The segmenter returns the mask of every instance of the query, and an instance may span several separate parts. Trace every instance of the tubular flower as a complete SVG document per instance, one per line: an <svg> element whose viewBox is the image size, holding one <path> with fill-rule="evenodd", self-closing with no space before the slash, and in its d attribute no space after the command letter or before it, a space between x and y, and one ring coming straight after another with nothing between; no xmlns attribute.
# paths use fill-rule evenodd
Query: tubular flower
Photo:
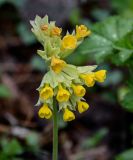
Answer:
<svg viewBox="0 0 133 160"><path fill-rule="evenodd" d="M87 109L88 111L89 106L86 102L80 101L78 103L78 109L79 113L82 113L86 111Z"/></svg>
<svg viewBox="0 0 133 160"><path fill-rule="evenodd" d="M54 93L53 94L53 89L47 84L45 87L40 90L40 98L44 100L46 100L50 98L52 98Z"/></svg>
<svg viewBox="0 0 133 160"><path fill-rule="evenodd" d="M40 109L38 113L39 117L42 118L50 119L52 116L52 112L50 108L49 108L47 104L44 104Z"/></svg>
<svg viewBox="0 0 133 160"><path fill-rule="evenodd" d="M42 31L47 31L48 29L48 25L44 24L45 25L41 25L41 27L40 27Z"/></svg>
<svg viewBox="0 0 133 160"><path fill-rule="evenodd" d="M91 73L87 74L81 74L80 77L84 80L86 85L89 87L93 87L95 83L95 77L94 73Z"/></svg>
<svg viewBox="0 0 133 160"><path fill-rule="evenodd" d="M84 87L80 85L72 85L73 91L74 89L74 93L76 96L83 97L85 95L86 91Z"/></svg>
<svg viewBox="0 0 133 160"><path fill-rule="evenodd" d="M81 26L76 26L76 35L77 39L83 38L91 34L91 31L87 29L88 28L84 25L79 25Z"/></svg>
<svg viewBox="0 0 133 160"><path fill-rule="evenodd" d="M60 35L62 31L62 29L58 27L54 27L53 29L52 27L51 34L53 36L60 36Z"/></svg>
<svg viewBox="0 0 133 160"><path fill-rule="evenodd" d="M66 62L55 57L52 57L51 63L51 67L54 72L59 73L60 73L62 69L63 69L66 64Z"/></svg>
<svg viewBox="0 0 133 160"><path fill-rule="evenodd" d="M70 121L71 121L75 119L75 116L73 112L66 108L64 111L63 117L64 121L67 121L65 122Z"/></svg>
<svg viewBox="0 0 133 160"><path fill-rule="evenodd" d="M67 102L69 99L70 95L69 90L68 92L65 88L64 90L63 88L60 84L59 88L56 99L57 99L58 102Z"/></svg>
<svg viewBox="0 0 133 160"><path fill-rule="evenodd" d="M104 82L104 81L106 78L106 70L102 70L95 72L95 80L99 82Z"/></svg>
<svg viewBox="0 0 133 160"><path fill-rule="evenodd" d="M67 49L72 50L70 49L75 49L77 45L77 40L75 36L71 35L67 35L63 37L62 42L62 47L63 49Z"/></svg>

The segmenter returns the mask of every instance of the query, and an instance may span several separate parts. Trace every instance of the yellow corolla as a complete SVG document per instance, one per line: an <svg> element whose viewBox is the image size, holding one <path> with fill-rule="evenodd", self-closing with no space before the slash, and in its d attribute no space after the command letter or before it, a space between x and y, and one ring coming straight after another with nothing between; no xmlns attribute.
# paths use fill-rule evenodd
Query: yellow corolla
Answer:
<svg viewBox="0 0 133 160"><path fill-rule="evenodd" d="M60 35L62 31L62 29L58 27L53 27L51 30L51 35L54 36L60 36Z"/></svg>
<svg viewBox="0 0 133 160"><path fill-rule="evenodd" d="M73 112L66 108L64 111L63 117L64 121L71 121L75 119L75 116Z"/></svg>
<svg viewBox="0 0 133 160"><path fill-rule="evenodd" d="M49 108L47 104L44 104L40 109L38 113L39 117L42 118L50 119L52 116L52 112L50 108Z"/></svg>
<svg viewBox="0 0 133 160"><path fill-rule="evenodd" d="M95 77L94 73L91 73L87 74L81 74L80 77L84 80L85 84L89 87L93 87L95 83Z"/></svg>
<svg viewBox="0 0 133 160"><path fill-rule="evenodd" d="M60 73L63 68L65 67L66 63L66 62L62 60L55 57L52 57L51 63L51 67L54 72L56 73Z"/></svg>
<svg viewBox="0 0 133 160"><path fill-rule="evenodd" d="M76 85L72 84L72 87L75 95L81 97L83 97L85 95L86 91L84 87L80 85Z"/></svg>
<svg viewBox="0 0 133 160"><path fill-rule="evenodd" d="M75 36L71 35L67 35L63 37L62 42L62 48L65 49L75 49L77 45L77 40Z"/></svg>
<svg viewBox="0 0 133 160"><path fill-rule="evenodd" d="M40 98L44 100L46 100L50 98L52 98L54 93L53 94L53 89L47 84L48 85L44 85L46 86L40 90Z"/></svg>
<svg viewBox="0 0 133 160"><path fill-rule="evenodd" d="M104 81L106 78L106 72L108 71L104 70L100 70L100 71L95 72L95 80L99 82L104 82Z"/></svg>
<svg viewBox="0 0 133 160"><path fill-rule="evenodd" d="M60 85L59 88L56 98L58 101L59 102L65 102L69 100L70 95L69 91L65 89Z"/></svg>
<svg viewBox="0 0 133 160"><path fill-rule="evenodd" d="M91 31L87 29L88 28L84 25L79 25L81 26L76 26L76 35L77 39L83 38L91 34Z"/></svg>
<svg viewBox="0 0 133 160"><path fill-rule="evenodd" d="M86 102L80 101L78 103L78 109L79 113L82 113L86 111L87 109L88 111L89 106Z"/></svg>

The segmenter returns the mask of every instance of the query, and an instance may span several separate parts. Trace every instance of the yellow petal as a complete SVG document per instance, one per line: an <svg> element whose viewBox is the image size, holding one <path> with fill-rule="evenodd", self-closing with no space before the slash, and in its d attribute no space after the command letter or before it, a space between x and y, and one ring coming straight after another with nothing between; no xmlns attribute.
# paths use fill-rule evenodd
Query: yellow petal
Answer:
<svg viewBox="0 0 133 160"><path fill-rule="evenodd" d="M104 70L100 70L100 71L95 72L95 80L99 82L104 82L104 81L106 78L106 72L108 71Z"/></svg>
<svg viewBox="0 0 133 160"><path fill-rule="evenodd" d="M59 88L56 98L58 101L59 102L65 102L69 100L70 95L69 91L66 91L68 90L61 88L63 87L59 87Z"/></svg>
<svg viewBox="0 0 133 160"><path fill-rule="evenodd" d="M55 57L52 57L51 63L51 67L54 72L56 73L60 73L63 68L65 67L66 63L66 62Z"/></svg>
<svg viewBox="0 0 133 160"><path fill-rule="evenodd" d="M78 103L78 109L79 113L82 113L86 111L87 109L88 111L89 106L86 102L80 101Z"/></svg>
<svg viewBox="0 0 133 160"><path fill-rule="evenodd" d="M75 36L71 35L67 35L63 37L62 42L62 48L65 49L75 49L77 45L77 40Z"/></svg>
<svg viewBox="0 0 133 160"><path fill-rule="evenodd" d="M38 113L39 117L42 118L50 119L52 116L52 112L50 108L49 108L47 104L43 105L40 109Z"/></svg>
<svg viewBox="0 0 133 160"><path fill-rule="evenodd" d="M73 112L66 108L64 112L63 117L64 121L71 121L75 119L75 116Z"/></svg>
<svg viewBox="0 0 133 160"><path fill-rule="evenodd" d="M50 86L46 85L45 87L40 90L40 98L44 100L48 100L46 99L52 98L54 93L53 94L53 90Z"/></svg>
<svg viewBox="0 0 133 160"><path fill-rule="evenodd" d="M80 77L84 80L85 84L89 87L93 87L95 83L95 77L94 73L91 73L87 74L81 74Z"/></svg>
<svg viewBox="0 0 133 160"><path fill-rule="evenodd" d="M72 85L73 91L74 89L74 93L76 96L83 97L85 95L86 91L84 87L80 85Z"/></svg>

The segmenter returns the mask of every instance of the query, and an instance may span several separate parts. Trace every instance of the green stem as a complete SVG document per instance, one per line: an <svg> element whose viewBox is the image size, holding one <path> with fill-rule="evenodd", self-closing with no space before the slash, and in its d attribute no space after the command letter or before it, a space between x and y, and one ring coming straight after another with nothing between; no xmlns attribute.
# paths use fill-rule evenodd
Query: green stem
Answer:
<svg viewBox="0 0 133 160"><path fill-rule="evenodd" d="M53 107L53 160L58 160L58 112L57 105L55 104L57 104L55 99L54 98Z"/></svg>

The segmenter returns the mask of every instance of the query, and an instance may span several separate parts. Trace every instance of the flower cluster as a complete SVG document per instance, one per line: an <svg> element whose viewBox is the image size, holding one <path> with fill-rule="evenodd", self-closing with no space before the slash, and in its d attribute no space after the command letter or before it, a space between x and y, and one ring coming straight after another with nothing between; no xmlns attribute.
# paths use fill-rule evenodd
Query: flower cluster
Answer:
<svg viewBox="0 0 133 160"><path fill-rule="evenodd" d="M68 32L64 37L61 35L62 29L56 26L54 21L48 23L48 15L43 18L36 16L35 20L31 22L32 27L32 31L43 46L43 50L38 50L37 53L47 62L49 69L47 73L44 76L40 85L38 89L39 93L39 99L37 105L42 105L38 113L39 117L48 119L52 117L53 107L53 99L55 98L58 103L59 111L63 111L63 117L64 121L71 121L75 119L74 111L76 110L80 113L84 112L90 107L85 101L84 96L86 92L85 86L89 87L93 87L96 82L104 82L106 75L106 70L101 70L94 72L97 66L87 66L79 67L69 64L64 61L64 58L71 54L79 45L83 41L85 37L90 35L91 31L87 29L85 25L76 26L76 30L71 34Z"/></svg>

